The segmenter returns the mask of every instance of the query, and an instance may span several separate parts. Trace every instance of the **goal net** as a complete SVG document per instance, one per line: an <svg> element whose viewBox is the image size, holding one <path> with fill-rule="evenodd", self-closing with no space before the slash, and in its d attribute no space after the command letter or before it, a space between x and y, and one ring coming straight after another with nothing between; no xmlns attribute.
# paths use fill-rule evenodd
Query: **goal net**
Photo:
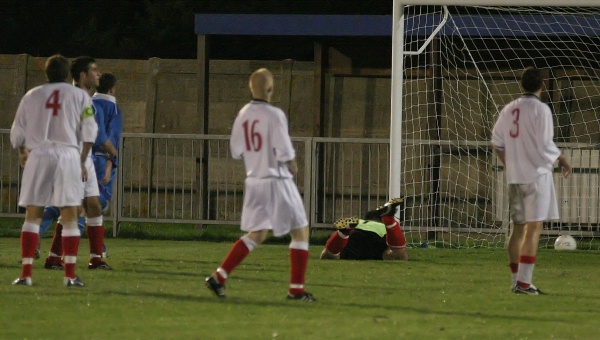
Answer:
<svg viewBox="0 0 600 340"><path fill-rule="evenodd" d="M520 94L519 77L524 67L533 66L543 69L546 79L542 100L552 108L555 125L554 139L573 165L573 173L564 180L557 167L554 174L561 220L545 224L540 246L551 246L558 234L569 234L578 239L580 248L594 247L594 237L600 234L600 68L600 7L577 7L403 6L402 87L393 94L400 97L402 106L400 192L406 197L405 228L409 235L448 247L481 246L503 246L510 229L503 167L491 150L491 131L500 109Z"/></svg>

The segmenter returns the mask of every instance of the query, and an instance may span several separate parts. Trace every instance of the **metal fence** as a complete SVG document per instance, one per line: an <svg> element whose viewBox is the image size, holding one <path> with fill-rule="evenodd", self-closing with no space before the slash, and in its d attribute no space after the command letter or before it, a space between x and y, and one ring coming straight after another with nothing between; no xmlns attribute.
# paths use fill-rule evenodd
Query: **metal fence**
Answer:
<svg viewBox="0 0 600 340"><path fill-rule="evenodd" d="M229 135L191 135L124 133L120 144L120 163L110 218L116 227L122 222L151 222L229 225L239 224L243 199L244 172L243 163L232 159L229 154ZM401 215L405 232L461 232L505 235L508 230L508 208L502 170L486 142L466 142L462 145L443 141L407 140L403 142L403 186L401 192L405 195L406 203ZM329 228L336 219L346 216L358 216L388 199L389 139L323 138L292 138L300 171L295 181L303 198L311 228ZM566 180L555 176L562 220L548 225L546 232L551 235L567 229L576 235L596 235L600 222L600 151L573 144L562 144L561 147L571 160L574 173ZM22 217L22 211L17 205L21 177L17 154L10 146L9 130L0 130L0 217ZM113 229L116 237L118 227Z"/></svg>

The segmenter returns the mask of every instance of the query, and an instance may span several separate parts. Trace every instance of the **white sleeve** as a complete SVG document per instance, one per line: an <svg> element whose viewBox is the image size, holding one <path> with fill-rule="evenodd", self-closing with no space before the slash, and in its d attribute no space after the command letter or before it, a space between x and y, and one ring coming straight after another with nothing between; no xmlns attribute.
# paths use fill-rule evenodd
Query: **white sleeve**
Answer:
<svg viewBox="0 0 600 340"><path fill-rule="evenodd" d="M288 131L287 119L282 111L278 111L278 113L273 121L273 130L271 143L275 150L275 157L278 162L284 163L293 160L295 157L295 151L292 144Z"/></svg>
<svg viewBox="0 0 600 340"><path fill-rule="evenodd" d="M494 147L500 150L503 150L505 145L502 135L501 130L501 124L502 126L501 120L503 116L501 111L492 131L492 137L491 142Z"/></svg>
<svg viewBox="0 0 600 340"><path fill-rule="evenodd" d="M240 130L239 121L238 123L239 117L239 113L234 122L231 133L230 142L230 151L233 159L242 159L244 150L245 143L243 134Z"/></svg>
<svg viewBox="0 0 600 340"><path fill-rule="evenodd" d="M18 148L25 145L26 137L25 133L26 117L25 110L26 103L25 105L24 101L25 96L21 101L18 107L11 129L10 134L10 138L13 148Z"/></svg>
<svg viewBox="0 0 600 340"><path fill-rule="evenodd" d="M541 150L537 150L547 159L547 161L553 164L560 155L560 151L555 144L553 140L554 131L554 127L552 115L551 111L547 105L544 105L539 107L541 111L542 119L540 119L540 125L537 127L540 129L536 135L537 135L539 139L538 144Z"/></svg>
<svg viewBox="0 0 600 340"><path fill-rule="evenodd" d="M94 111L92 107L92 99L88 96L84 96L84 108L82 113L81 111L81 123L80 134L81 140L85 143L94 143L96 139L98 131L98 126L95 119L95 115Z"/></svg>

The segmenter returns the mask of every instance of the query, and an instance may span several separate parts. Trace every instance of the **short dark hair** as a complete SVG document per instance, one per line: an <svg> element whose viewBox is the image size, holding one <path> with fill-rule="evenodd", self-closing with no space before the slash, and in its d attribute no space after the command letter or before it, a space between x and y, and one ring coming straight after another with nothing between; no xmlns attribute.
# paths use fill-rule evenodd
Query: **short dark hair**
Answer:
<svg viewBox="0 0 600 340"><path fill-rule="evenodd" d="M528 93L534 93L541 89L543 85L543 81L542 73L539 69L532 67L527 67L523 72L521 79L521 85L524 91Z"/></svg>
<svg viewBox="0 0 600 340"><path fill-rule="evenodd" d="M116 85L117 80L115 76L111 73L104 73L100 76L99 83L99 84L97 88L97 92L105 94Z"/></svg>
<svg viewBox="0 0 600 340"><path fill-rule="evenodd" d="M47 59L45 66L45 71L48 82L63 82L67 80L69 69L69 60L63 56L59 54L55 54Z"/></svg>
<svg viewBox="0 0 600 340"><path fill-rule="evenodd" d="M78 82L80 77L80 73L83 72L87 73L89 69L91 64L96 62L94 58L87 56L81 56L76 58L75 58L71 64L71 67L70 72L72 77L75 82Z"/></svg>

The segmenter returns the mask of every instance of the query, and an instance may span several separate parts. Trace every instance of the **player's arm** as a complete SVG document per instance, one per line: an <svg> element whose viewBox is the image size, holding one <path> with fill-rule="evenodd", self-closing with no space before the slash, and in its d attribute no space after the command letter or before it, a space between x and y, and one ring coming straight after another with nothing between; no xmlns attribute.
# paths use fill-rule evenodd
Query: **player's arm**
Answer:
<svg viewBox="0 0 600 340"><path fill-rule="evenodd" d="M498 157L501 161L504 166L505 164L505 150L503 136L501 132L502 126L502 122L501 122L503 110L500 113L499 117L494 126L492 130L492 134L491 143L494 151Z"/></svg>
<svg viewBox="0 0 600 340"><path fill-rule="evenodd" d="M105 118L104 116L104 112L101 107L96 104L93 108L95 112L95 120L98 127L97 138L96 136L95 144L100 147L107 152L110 158L116 156L116 151L106 132L104 125Z"/></svg>
<svg viewBox="0 0 600 340"><path fill-rule="evenodd" d="M561 171L562 175L566 178L569 174L571 171L571 166L567 159L565 155L561 153L561 154L558 159L559 166L561 167Z"/></svg>
<svg viewBox="0 0 600 340"><path fill-rule="evenodd" d="M25 132L26 120L25 107L26 105L22 99L16 113L10 132L10 138L13 148L18 149L25 146L26 136Z"/></svg>
<svg viewBox="0 0 600 340"><path fill-rule="evenodd" d="M109 120L107 133L108 137L115 149L115 156L111 160L114 167L118 167L118 149L121 136L122 132L122 123L123 125L122 116L122 111L117 107L115 107L115 113L111 116Z"/></svg>
<svg viewBox="0 0 600 340"><path fill-rule="evenodd" d="M494 151L498 157L501 161L504 166L505 164L505 151L502 147L502 149L495 146L493 147Z"/></svg>
<svg viewBox="0 0 600 340"><path fill-rule="evenodd" d="M289 170L292 175L296 176L298 172L298 168L296 160L292 160L287 163L287 165Z"/></svg>
<svg viewBox="0 0 600 340"><path fill-rule="evenodd" d="M85 166L85 162L92 147L96 139L98 131L98 126L94 117L95 117L94 111L91 106L91 99L89 105L86 106L81 114L81 119L80 134L82 143L83 143L80 155L80 159L82 171L82 180L85 181L87 180L87 170Z"/></svg>
<svg viewBox="0 0 600 340"><path fill-rule="evenodd" d="M117 157L117 151L112 142L110 139L106 139L103 145L102 146L105 151L107 151L108 155L108 159L112 159L116 157Z"/></svg>
<svg viewBox="0 0 600 340"><path fill-rule="evenodd" d="M239 115L234 122L231 133L230 142L230 151L233 159L239 160L242 159L245 148L245 143L243 131L240 127Z"/></svg>
<svg viewBox="0 0 600 340"><path fill-rule="evenodd" d="M25 103L21 100L14 119L13 124L10 131L10 137L12 146L18 150L19 156L19 164L24 167L29 154L29 149L28 151L25 145L26 138L25 129L26 122L25 115Z"/></svg>
<svg viewBox="0 0 600 340"><path fill-rule="evenodd" d="M273 130L271 144L275 149L275 157L278 162L283 163L287 163L288 167L294 166L295 154L295 150L293 147L288 131L288 127L287 120L285 116L281 110L276 119L273 122Z"/></svg>
<svg viewBox="0 0 600 340"><path fill-rule="evenodd" d="M19 156L19 163L21 167L24 167L29 155L29 151L26 147L22 146L18 148Z"/></svg>

